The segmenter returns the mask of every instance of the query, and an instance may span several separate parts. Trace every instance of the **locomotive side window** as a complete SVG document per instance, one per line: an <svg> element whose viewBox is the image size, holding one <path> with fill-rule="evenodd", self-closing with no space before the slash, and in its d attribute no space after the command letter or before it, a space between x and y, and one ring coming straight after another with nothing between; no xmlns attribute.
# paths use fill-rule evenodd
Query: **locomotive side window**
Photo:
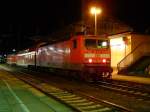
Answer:
<svg viewBox="0 0 150 112"><path fill-rule="evenodd" d="M77 40L73 40L73 47L74 49L77 48Z"/></svg>

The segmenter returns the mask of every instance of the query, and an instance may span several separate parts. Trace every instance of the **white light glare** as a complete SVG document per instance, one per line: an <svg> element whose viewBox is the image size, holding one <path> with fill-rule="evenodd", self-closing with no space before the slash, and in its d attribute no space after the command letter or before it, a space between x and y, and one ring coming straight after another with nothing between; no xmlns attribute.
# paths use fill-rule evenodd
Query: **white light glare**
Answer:
<svg viewBox="0 0 150 112"><path fill-rule="evenodd" d="M106 47L107 46L107 42L102 42L102 46Z"/></svg>

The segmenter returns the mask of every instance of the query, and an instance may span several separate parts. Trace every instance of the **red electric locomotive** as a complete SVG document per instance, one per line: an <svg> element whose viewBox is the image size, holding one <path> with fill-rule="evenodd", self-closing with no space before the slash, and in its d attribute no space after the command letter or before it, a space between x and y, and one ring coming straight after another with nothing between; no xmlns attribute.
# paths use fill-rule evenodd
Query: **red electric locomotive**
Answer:
<svg viewBox="0 0 150 112"><path fill-rule="evenodd" d="M74 36L68 40L41 47L37 48L36 52L34 51L22 54L17 54L17 56L23 56L22 61L20 59L20 63L16 63L19 65L23 65L22 62L31 62L27 60L32 60L32 63L26 63L29 67L29 65L33 65L33 60L34 60L34 66L41 67L45 67L57 70L64 71L68 73L68 75L73 75L73 77L76 77L81 78L87 80L99 79L103 77L110 78L111 78L111 75L112 69L110 65L111 61L111 54L109 42L109 39L105 37L96 36L88 35L77 35L79 36ZM33 58L36 57L36 59L32 59L30 58ZM31 56L28 55L33 55Z"/></svg>

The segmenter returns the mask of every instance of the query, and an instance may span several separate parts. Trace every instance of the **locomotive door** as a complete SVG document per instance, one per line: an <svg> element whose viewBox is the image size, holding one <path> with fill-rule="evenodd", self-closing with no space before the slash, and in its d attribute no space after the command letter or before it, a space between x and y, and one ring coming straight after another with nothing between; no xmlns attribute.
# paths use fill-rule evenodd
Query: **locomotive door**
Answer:
<svg viewBox="0 0 150 112"><path fill-rule="evenodd" d="M79 67L81 60L80 56L81 56L80 50L79 47L79 41L77 39L73 39L72 41L71 39L71 45L70 58L71 67L75 69Z"/></svg>

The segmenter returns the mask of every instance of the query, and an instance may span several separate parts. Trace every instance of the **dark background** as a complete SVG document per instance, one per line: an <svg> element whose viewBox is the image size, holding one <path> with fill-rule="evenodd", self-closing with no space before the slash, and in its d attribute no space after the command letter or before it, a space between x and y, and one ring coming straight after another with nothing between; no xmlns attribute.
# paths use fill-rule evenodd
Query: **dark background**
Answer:
<svg viewBox="0 0 150 112"><path fill-rule="evenodd" d="M26 48L26 47L30 46L35 42L28 37L39 35L43 36L48 35L62 28L67 25L80 20L81 18L81 0L44 0L38 0L40 1L34 0L23 0L17 1L13 0L9 1L10 0L4 0L4 1L0 3L0 54L5 52L10 51L15 48L17 50ZM134 31L142 33L148 32L150 28L150 16L149 9L150 11L148 0L96 0L99 1L102 5L102 7L104 11L108 15L110 15L131 26L134 30Z"/></svg>

